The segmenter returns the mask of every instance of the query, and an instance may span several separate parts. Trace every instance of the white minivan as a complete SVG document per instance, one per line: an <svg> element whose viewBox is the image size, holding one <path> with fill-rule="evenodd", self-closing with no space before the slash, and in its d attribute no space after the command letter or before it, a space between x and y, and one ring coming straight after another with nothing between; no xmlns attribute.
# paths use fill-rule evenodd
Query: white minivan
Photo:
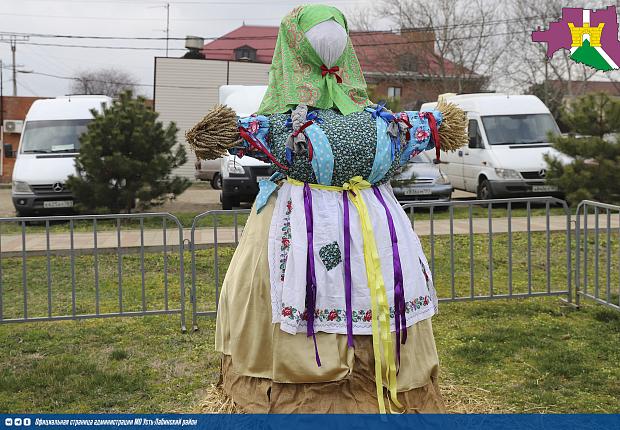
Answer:
<svg viewBox="0 0 620 430"><path fill-rule="evenodd" d="M440 97L457 105L467 113L468 121L469 145L454 152L441 152L441 168L455 188L475 193L479 199L483 199L538 195L562 196L557 187L545 183L547 164L544 159L544 154L550 154L566 162L570 159L552 148L548 138L548 133L559 134L560 131L550 111L540 99L532 95L514 95L489 93L459 95L447 94ZM435 107L437 103L424 103L420 110L429 110Z"/></svg>
<svg viewBox="0 0 620 430"><path fill-rule="evenodd" d="M26 116L12 177L12 200L18 215L25 216L71 210L74 202L71 192L65 188L65 182L68 176L76 173L75 158L79 151L79 137L86 129L92 118L91 108L102 112L102 105L111 104L112 98L105 96L97 95L95 96L69 96L38 100L33 103Z"/></svg>

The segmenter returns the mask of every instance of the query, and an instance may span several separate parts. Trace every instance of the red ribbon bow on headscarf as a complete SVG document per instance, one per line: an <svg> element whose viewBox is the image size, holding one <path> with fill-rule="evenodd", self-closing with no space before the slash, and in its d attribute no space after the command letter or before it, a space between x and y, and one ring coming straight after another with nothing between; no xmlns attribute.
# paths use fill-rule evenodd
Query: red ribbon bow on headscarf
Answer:
<svg viewBox="0 0 620 430"><path fill-rule="evenodd" d="M336 72L340 71L339 70L339 66L335 66L331 68L326 68L328 67L324 64L322 65L321 66L321 73L322 77L324 77L328 74L334 75L336 78L338 84L342 83L342 79Z"/></svg>

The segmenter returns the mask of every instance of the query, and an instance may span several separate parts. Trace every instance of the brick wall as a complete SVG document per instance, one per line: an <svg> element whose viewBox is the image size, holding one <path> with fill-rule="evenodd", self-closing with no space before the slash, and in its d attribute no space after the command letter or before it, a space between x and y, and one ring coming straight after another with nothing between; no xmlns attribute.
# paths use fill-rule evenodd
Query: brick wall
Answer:
<svg viewBox="0 0 620 430"><path fill-rule="evenodd" d="M29 109L34 101L44 97L2 96L2 120L24 120ZM10 182L12 174L15 158L6 158L4 151L2 151L3 163L2 174L0 177L0 182ZM18 147L19 141L21 135L18 133L5 133L3 135L3 144L11 144L14 152L16 152Z"/></svg>
<svg viewBox="0 0 620 430"><path fill-rule="evenodd" d="M480 91L480 84L473 80L462 82L459 87L459 82L433 79L418 79L379 78L367 79L368 85L374 102L388 99L388 87L401 87L400 110L418 110L422 103L436 101L440 94L449 92L462 93L471 93Z"/></svg>
<svg viewBox="0 0 620 430"><path fill-rule="evenodd" d="M388 96L388 87L401 87L400 109L405 110L418 110L422 103L430 101L437 101L437 96L441 93L433 86L426 82L407 80L384 80L372 84L372 93L375 99L372 101L386 100Z"/></svg>

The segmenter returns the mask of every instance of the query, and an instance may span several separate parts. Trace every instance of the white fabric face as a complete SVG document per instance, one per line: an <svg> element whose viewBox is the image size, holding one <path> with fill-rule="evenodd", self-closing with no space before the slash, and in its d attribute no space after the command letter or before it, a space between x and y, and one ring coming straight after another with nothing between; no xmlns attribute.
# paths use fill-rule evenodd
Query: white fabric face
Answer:
<svg viewBox="0 0 620 430"><path fill-rule="evenodd" d="M348 36L346 30L334 20L329 20L320 23L308 30L305 34L311 45L327 67L332 67L343 53L348 41Z"/></svg>

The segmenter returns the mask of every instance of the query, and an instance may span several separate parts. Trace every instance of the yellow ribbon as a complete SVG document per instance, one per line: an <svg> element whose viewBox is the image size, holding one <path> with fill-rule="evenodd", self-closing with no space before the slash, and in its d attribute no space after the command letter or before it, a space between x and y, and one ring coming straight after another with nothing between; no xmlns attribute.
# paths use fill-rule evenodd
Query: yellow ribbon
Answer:
<svg viewBox="0 0 620 430"><path fill-rule="evenodd" d="M338 192L349 191L348 196L356 208L360 217L362 230L364 258L369 288L371 293L372 329L373 348L375 363L375 380L380 414L386 413L383 391L382 359L381 348L386 361L386 372L385 376L389 394L389 399L398 408L403 409L397 398L396 363L390 327L390 313L384 281L381 269L379 256L369 213L360 191L373 186L359 175L351 179L341 187L316 184L309 184L311 188ZM303 182L288 177L287 182L297 186L304 186ZM389 404L390 412L393 412L391 404Z"/></svg>

